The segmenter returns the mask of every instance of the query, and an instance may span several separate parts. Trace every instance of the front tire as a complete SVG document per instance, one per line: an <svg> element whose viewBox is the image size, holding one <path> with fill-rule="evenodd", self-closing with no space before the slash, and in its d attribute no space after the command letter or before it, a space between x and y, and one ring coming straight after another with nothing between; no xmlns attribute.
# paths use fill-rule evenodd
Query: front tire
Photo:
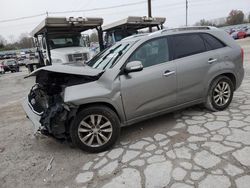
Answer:
<svg viewBox="0 0 250 188"><path fill-rule="evenodd" d="M228 77L224 76L219 76L219 77L215 79L212 83L208 92L208 93L205 105L206 108L212 111L222 111L226 109L230 104L232 100L234 91L234 86L232 82Z"/></svg>
<svg viewBox="0 0 250 188"><path fill-rule="evenodd" d="M85 151L92 152L101 152L106 150L114 145L118 138L120 133L120 123L119 119L114 111L109 108L105 106L93 106L82 109L77 115L70 129L70 134L73 144L81 149Z"/></svg>

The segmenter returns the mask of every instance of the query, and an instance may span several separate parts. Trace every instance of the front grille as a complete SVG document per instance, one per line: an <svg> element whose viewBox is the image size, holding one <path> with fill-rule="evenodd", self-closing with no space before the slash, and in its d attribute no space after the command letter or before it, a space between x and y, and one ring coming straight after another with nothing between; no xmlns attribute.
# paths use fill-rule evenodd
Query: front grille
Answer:
<svg viewBox="0 0 250 188"><path fill-rule="evenodd" d="M87 61L88 59L88 54L86 53L79 53L75 54L72 54L68 55L68 58L70 62L75 61Z"/></svg>

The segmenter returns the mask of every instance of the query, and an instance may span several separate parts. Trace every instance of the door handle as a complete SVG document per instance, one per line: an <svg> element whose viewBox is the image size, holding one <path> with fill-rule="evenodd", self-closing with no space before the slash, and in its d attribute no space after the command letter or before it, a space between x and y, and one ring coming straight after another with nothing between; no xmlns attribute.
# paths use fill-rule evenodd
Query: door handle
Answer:
<svg viewBox="0 0 250 188"><path fill-rule="evenodd" d="M168 71L165 71L163 75L166 77L170 76L171 75L175 74L175 71L171 71L167 70Z"/></svg>
<svg viewBox="0 0 250 188"><path fill-rule="evenodd" d="M215 58L210 58L208 61L209 65L210 64L217 62L217 59Z"/></svg>

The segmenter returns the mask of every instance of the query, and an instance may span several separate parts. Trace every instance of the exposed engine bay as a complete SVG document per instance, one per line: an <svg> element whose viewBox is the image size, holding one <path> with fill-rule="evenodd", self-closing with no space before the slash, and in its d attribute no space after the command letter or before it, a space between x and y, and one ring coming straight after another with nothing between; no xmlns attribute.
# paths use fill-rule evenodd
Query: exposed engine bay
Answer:
<svg viewBox="0 0 250 188"><path fill-rule="evenodd" d="M28 98L29 105L33 112L41 117L40 122L41 126L39 131L44 134L48 135L52 135L57 138L68 138L68 128L78 109L78 107L71 104L65 104L63 100L64 90L67 87L75 85L82 84L98 80L101 75L93 76L76 75L72 74L53 72L42 70L36 76L36 84L32 88L29 93Z"/></svg>

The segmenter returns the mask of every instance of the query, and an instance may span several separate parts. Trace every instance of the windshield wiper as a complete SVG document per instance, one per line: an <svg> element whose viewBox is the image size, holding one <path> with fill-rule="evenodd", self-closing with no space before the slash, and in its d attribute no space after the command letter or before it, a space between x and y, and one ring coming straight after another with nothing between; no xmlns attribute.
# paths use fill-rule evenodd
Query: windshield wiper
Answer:
<svg viewBox="0 0 250 188"><path fill-rule="evenodd" d="M110 50L109 53L102 58L102 61L106 59L110 54L115 53L113 52L121 46L121 44L119 45L115 48Z"/></svg>
<svg viewBox="0 0 250 188"><path fill-rule="evenodd" d="M128 43L125 47L124 45L124 48L119 51L114 59L111 64L110 67L113 66L113 65L116 61L123 53L123 52L129 45ZM108 66L112 59L111 57L111 59L103 68L103 70Z"/></svg>
<svg viewBox="0 0 250 188"><path fill-rule="evenodd" d="M104 60L111 54L115 52L114 51L120 47L121 45L121 44L116 47L117 48L112 49L105 55L97 66L94 67L96 68L100 67L99 66L103 61ZM108 64L110 62L109 60Z"/></svg>

